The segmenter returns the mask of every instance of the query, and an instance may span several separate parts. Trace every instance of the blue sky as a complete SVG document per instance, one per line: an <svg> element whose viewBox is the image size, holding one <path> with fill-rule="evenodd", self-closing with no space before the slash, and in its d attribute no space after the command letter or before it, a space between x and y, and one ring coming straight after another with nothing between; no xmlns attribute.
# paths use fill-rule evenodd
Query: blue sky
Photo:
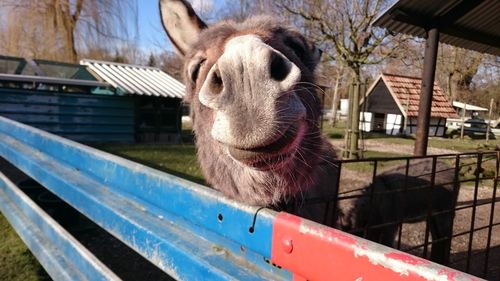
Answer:
<svg viewBox="0 0 500 281"><path fill-rule="evenodd" d="M138 0L138 19L139 39L138 46L146 52L157 52L166 49L173 51L173 48L166 35L161 24L158 5L158 0ZM201 4L206 5L213 5L215 9L219 9L224 4L224 0L190 0L196 10Z"/></svg>
<svg viewBox="0 0 500 281"><path fill-rule="evenodd" d="M161 24L158 5L158 0L144 0L139 2L138 7L138 18L139 40L138 44L141 49L154 51L164 48L173 49L165 34L163 28Z"/></svg>

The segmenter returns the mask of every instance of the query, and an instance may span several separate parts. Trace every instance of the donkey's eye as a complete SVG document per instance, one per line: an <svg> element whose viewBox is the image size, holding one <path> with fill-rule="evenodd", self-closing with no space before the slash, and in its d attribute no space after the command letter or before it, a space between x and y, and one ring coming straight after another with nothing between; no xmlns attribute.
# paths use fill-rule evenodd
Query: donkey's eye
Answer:
<svg viewBox="0 0 500 281"><path fill-rule="evenodd" d="M205 63L206 59L203 59L191 67L190 71L190 75L191 81L196 82L198 78L199 73L201 66Z"/></svg>
<svg viewBox="0 0 500 281"><path fill-rule="evenodd" d="M299 42L295 39L290 38L286 38L284 41L285 44L294 51L297 56L298 57L302 59L303 59L306 51L304 45L300 42Z"/></svg>

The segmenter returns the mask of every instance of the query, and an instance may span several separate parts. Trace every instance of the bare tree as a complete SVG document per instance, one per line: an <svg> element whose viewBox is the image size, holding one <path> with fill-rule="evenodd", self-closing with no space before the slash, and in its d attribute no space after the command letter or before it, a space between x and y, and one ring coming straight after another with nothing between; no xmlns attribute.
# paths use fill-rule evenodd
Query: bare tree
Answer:
<svg viewBox="0 0 500 281"><path fill-rule="evenodd" d="M225 4L223 8L218 10L215 16L219 19L227 19L229 18L238 21L242 21L250 16L260 14L271 14L275 12L273 9L275 7L272 0L225 0L224 2Z"/></svg>
<svg viewBox="0 0 500 281"><path fill-rule="evenodd" d="M446 82L446 87L448 95L454 100L456 100L460 93L469 91L474 77L477 73L481 65L481 63L485 55L477 52L471 51L456 47L442 44L438 58L438 75L443 77Z"/></svg>
<svg viewBox="0 0 500 281"><path fill-rule="evenodd" d="M278 0L277 5L285 11L296 16L309 31L309 35L323 48L327 60L335 61L346 66L355 80L361 83L361 69L364 65L380 63L388 57L392 56L399 45L400 40L387 40L388 34L384 31L373 27L372 24L379 12L384 8L382 0L358 0L354 1L340 0L329 0L325 1L315 0L303 0L299 1L289 0Z"/></svg>
<svg viewBox="0 0 500 281"><path fill-rule="evenodd" d="M389 41L387 32L376 28L371 25L384 7L386 2L382 0L356 0L352 1L344 0L276 0L278 8L296 17L296 23L300 24L309 31L308 33L313 39L324 51L325 60L334 61L340 66L344 66L349 70L355 84L359 84L363 82L361 70L364 65L377 64L394 55L403 37L398 36ZM350 117L359 116L359 100L351 100L354 109L350 112ZM357 152L357 134L358 128L350 128L349 132L353 132L353 137L348 138L349 142L353 142ZM353 147L350 143L346 143L346 147Z"/></svg>
<svg viewBox="0 0 500 281"><path fill-rule="evenodd" d="M119 46L131 38L132 34L137 34L137 5L135 0L122 1L118 0L53 0L21 1L5 0L0 4L2 8L9 9L9 17L0 21L5 28L9 39L19 36L21 40L9 40L9 46L3 46L10 55L25 55L30 52L32 56L74 62L78 60L78 52L107 45ZM135 25L135 32L131 34L130 30Z"/></svg>
<svg viewBox="0 0 500 281"><path fill-rule="evenodd" d="M183 81L183 60L176 54L172 52L164 52L159 55L158 60L158 64L160 65L160 69L171 75L173 77L180 81Z"/></svg>

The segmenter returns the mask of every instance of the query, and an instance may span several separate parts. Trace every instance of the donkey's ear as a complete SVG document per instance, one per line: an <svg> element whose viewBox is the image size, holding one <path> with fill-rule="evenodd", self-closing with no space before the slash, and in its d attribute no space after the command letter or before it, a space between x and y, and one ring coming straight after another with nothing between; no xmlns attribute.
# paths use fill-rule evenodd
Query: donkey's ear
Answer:
<svg viewBox="0 0 500 281"><path fill-rule="evenodd" d="M184 56L191 48L193 44L197 41L199 34L207 25L198 17L190 4L184 0L160 0L160 12L163 26L166 31L168 36L179 53Z"/></svg>
<svg viewBox="0 0 500 281"><path fill-rule="evenodd" d="M309 43L310 46L311 56L312 59L314 64L317 65L321 60L321 59L323 52L321 49L316 46L317 45L313 43Z"/></svg>

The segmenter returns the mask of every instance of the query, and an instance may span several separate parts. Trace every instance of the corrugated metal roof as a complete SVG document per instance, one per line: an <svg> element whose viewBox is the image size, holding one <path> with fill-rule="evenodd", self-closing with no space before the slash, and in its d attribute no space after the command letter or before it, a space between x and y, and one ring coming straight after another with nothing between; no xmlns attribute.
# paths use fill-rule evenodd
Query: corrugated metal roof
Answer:
<svg viewBox="0 0 500 281"><path fill-rule="evenodd" d="M400 0L390 7L375 20L374 25L385 28L394 33L402 33L423 38L426 36L425 28L427 28L434 24L437 25L440 32L440 42L445 43L459 47L500 56L500 1L494 0Z"/></svg>
<svg viewBox="0 0 500 281"><path fill-rule="evenodd" d="M422 81L421 78L383 73L374 83L375 86L381 79L384 83L400 108L401 112L406 113L406 116L411 116L415 117L418 116L420 97L420 93ZM431 117L453 118L457 118L458 116L447 96L442 91L440 87L435 82L433 92L431 112ZM374 88L372 85L367 94L368 97Z"/></svg>
<svg viewBox="0 0 500 281"><path fill-rule="evenodd" d="M23 82L32 83L37 82L46 84L57 85L85 86L86 87L107 87L110 85L105 82L87 80L75 79L71 79L51 77L41 76L28 75L8 74L0 74L0 81L19 82Z"/></svg>
<svg viewBox="0 0 500 281"><path fill-rule="evenodd" d="M115 88L119 88L128 94L132 94L167 97L178 98L183 98L185 94L185 86L180 82L158 68L134 65L110 62L84 59L80 61L80 64L85 65L96 74Z"/></svg>

